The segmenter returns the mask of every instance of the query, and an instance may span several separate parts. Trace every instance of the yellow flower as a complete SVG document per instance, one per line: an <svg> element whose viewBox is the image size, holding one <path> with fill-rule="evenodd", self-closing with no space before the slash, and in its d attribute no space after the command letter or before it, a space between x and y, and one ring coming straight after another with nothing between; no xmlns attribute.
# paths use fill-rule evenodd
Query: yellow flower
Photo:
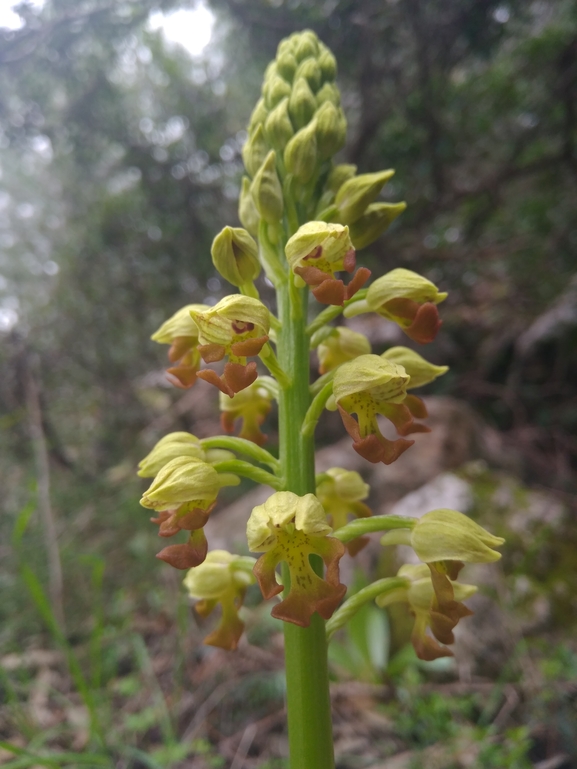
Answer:
<svg viewBox="0 0 577 769"><path fill-rule="evenodd" d="M406 579L405 586L386 593L376 599L378 606L385 607L396 602L406 602L415 618L415 623L412 635L412 642L418 657L425 660L431 660L441 657L452 656L451 650L439 644L450 644L454 642L453 629L461 618L473 614L461 602L475 593L477 589L474 585L461 584L446 578L439 599L439 591L434 584L436 577L426 564L402 566L397 576ZM429 627L434 637L430 637L426 632Z"/></svg>
<svg viewBox="0 0 577 769"><path fill-rule="evenodd" d="M229 433L234 432L234 421L242 418L242 425L239 437L247 439L259 445L263 445L268 438L261 432L260 427L271 409L272 396L269 388L263 386L263 380L267 379L271 384L275 381L270 377L259 377L257 380L232 398L221 392L220 396L221 424L224 430Z"/></svg>
<svg viewBox="0 0 577 769"><path fill-rule="evenodd" d="M413 419L409 409L403 403L407 395L406 391L410 378L402 367L376 355L368 354L359 356L347 363L342 364L336 371L334 379L333 396L343 420L345 428L354 440L353 447L361 456L374 463L382 462L389 465L414 443L401 437L393 442L382 435L376 417L380 414L392 421L398 431L407 432L413 425ZM357 416L357 421L351 416L354 412Z"/></svg>
<svg viewBox="0 0 577 769"><path fill-rule="evenodd" d="M224 550L215 550L208 553L203 563L189 570L184 580L184 585L191 597L198 600L195 606L197 613L204 617L210 614L220 602L222 609L221 619L217 628L204 639L204 644L232 650L236 649L245 625L238 616L238 611L242 605L247 587L256 581L251 571L255 562L253 558L234 555Z"/></svg>
<svg viewBox="0 0 577 769"><path fill-rule="evenodd" d="M430 342L435 338L441 324L436 306L447 297L447 293L439 291L433 283L418 274L403 268L397 268L377 279L368 289L366 303L369 309L398 324L411 339L422 344Z"/></svg>
<svg viewBox="0 0 577 769"><path fill-rule="evenodd" d="M191 311L202 311L210 309L208 305L198 304L191 304L182 308L161 325L159 329L150 338L158 343L171 345L168 355L170 362L176 365L167 370L173 384L182 388L190 388L196 381L196 373L200 367L200 354L197 349L198 343L198 328L191 316Z"/></svg>
<svg viewBox="0 0 577 769"><path fill-rule="evenodd" d="M334 538L327 536L332 530L326 520L326 514L319 500L312 493L301 496L287 491L274 493L264 504L254 508L247 524L247 536L249 547L253 552L264 552L255 565L254 572L265 600L281 592L284 587L277 582L275 569L282 560L289 566L290 588L288 595L272 609L272 616L305 627L309 625L312 614L316 611L326 620L330 617L346 592L346 586L339 583L339 568L338 563L344 552L344 545ZM313 553L322 557L326 567L325 580L318 576L312 568L308 557Z"/></svg>
<svg viewBox="0 0 577 769"><path fill-rule="evenodd" d="M296 277L295 282L301 285L307 284L312 287L312 293L318 301L326 304L341 305L355 294L370 276L370 271L365 268L359 268L347 286L342 281L335 278L335 273L340 271L353 272L356 264L355 252L346 226L318 221L313 221L302 225L287 243L285 251L289 265Z"/></svg>
<svg viewBox="0 0 577 769"><path fill-rule="evenodd" d="M246 358L257 355L268 340L268 334L270 326L270 313L263 303L257 299L240 294L234 294L224 298L214 306L202 312L192 312L193 318L199 329L199 352L206 363L217 362L228 355L228 362L225 366L223 375L219 377L212 369L205 369L198 372L197 376L209 382L231 397L236 393L253 383L257 377L256 362L247 363Z"/></svg>

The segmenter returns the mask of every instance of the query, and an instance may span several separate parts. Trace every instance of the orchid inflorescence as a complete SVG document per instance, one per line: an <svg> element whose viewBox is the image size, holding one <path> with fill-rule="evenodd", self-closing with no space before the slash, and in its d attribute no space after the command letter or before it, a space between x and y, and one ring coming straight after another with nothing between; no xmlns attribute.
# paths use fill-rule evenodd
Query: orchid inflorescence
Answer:
<svg viewBox="0 0 577 769"><path fill-rule="evenodd" d="M184 583L203 617L221 605L221 621L204 643L235 649L244 628L238 613L247 587L257 581L265 600L283 594L271 610L274 617L307 628L315 612L327 621L328 638L368 599L383 607L397 601L406 602L415 619L412 641L419 657L428 660L452 654L453 630L459 619L471 613L462 602L477 589L456 580L464 563L488 563L501 557L495 549L504 542L454 510L433 510L418 519L374 515L366 502L370 489L359 473L336 467L316 476L309 466L316 425L325 407L339 412L356 452L371 463L391 464L415 442L408 436L429 431L425 402L411 392L444 374L448 367L431 364L410 347L396 346L376 355L367 337L336 320L371 312L397 324L412 343L423 344L433 341L441 324L437 306L447 297L431 281L407 269L396 268L368 284L371 271L356 264L356 252L376 241L406 206L378 199L393 170L357 175L355 165L335 164L332 156L345 145L346 123L336 82L335 58L311 30L281 41L276 58L266 70L261 96L250 119L248 139L243 150L245 169L238 213L243 227L226 227L215 237L211 252L216 270L238 290L213 305L191 304L177 311L151 338L170 347L168 375L176 386L189 389L200 379L218 388L224 435L202 439L182 431L163 437L140 464L139 475L155 479L140 503L154 512L161 538L184 533L187 541L165 547L157 557L187 572ZM219 550L209 551L204 529L222 486L239 484L241 476L272 487L270 498L253 509L247 521L247 549L261 555L256 559ZM421 564L402 566L396 577L378 581L343 602L347 587L339 581L339 561L347 551L354 556L368 541L367 533L383 530L382 545L411 545ZM264 448L268 436L262 429L275 401L279 403L279 458ZM276 315L262 302L257 284L262 269L277 293ZM320 378L309 386L309 352L298 358L302 341L318 354ZM391 422L397 433L395 440L384 437L379 426L379 416Z"/></svg>

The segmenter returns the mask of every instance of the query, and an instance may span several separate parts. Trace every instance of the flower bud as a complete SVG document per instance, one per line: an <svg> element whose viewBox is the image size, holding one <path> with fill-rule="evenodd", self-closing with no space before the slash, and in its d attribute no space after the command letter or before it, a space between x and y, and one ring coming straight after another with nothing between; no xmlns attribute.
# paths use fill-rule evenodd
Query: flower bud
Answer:
<svg viewBox="0 0 577 769"><path fill-rule="evenodd" d="M438 291L437 287L427 279L409 270L397 268L377 279L368 289L366 303L369 309L397 323L408 336L419 343L428 343L434 339L441 324L436 306L447 297L447 293Z"/></svg>
<svg viewBox="0 0 577 769"><path fill-rule="evenodd" d="M260 273L261 267L258 257L258 247L256 243L247 231L241 228L233 228L227 225L213 240L211 251L212 261L219 273L228 281L236 286L241 286L256 279Z"/></svg>
<svg viewBox="0 0 577 769"><path fill-rule="evenodd" d="M269 148L264 135L263 125L261 123L249 137L242 150L242 155L244 164L250 176L254 177L262 166L266 159Z"/></svg>
<svg viewBox="0 0 577 769"><path fill-rule="evenodd" d="M317 62L314 58L306 58L298 66L295 75L295 79L304 78L308 83L313 93L317 91L320 87L322 79L322 74Z"/></svg>
<svg viewBox="0 0 577 769"><path fill-rule="evenodd" d="M407 386L407 389L414 389L428 384L449 370L449 366L437 366L428 362L424 358L414 351L408 348L400 346L390 348L381 355L381 357L403 367L410 377L410 382Z"/></svg>
<svg viewBox="0 0 577 769"><path fill-rule="evenodd" d="M288 143L284 151L284 161L287 171L292 174L303 184L307 183L315 173L318 160L317 149L316 126L316 121L313 121L297 132Z"/></svg>
<svg viewBox="0 0 577 769"><path fill-rule="evenodd" d="M268 115L268 111L262 97L258 101L252 113L249 121L248 130L249 135L252 135L258 125L264 124L265 121Z"/></svg>
<svg viewBox="0 0 577 769"><path fill-rule="evenodd" d="M239 199L239 208L238 212L239 218L242 224L253 237L258 237L258 232L260 217L254 202L251 191L251 183L248 177L245 175L242 179L241 189Z"/></svg>
<svg viewBox="0 0 577 769"><path fill-rule="evenodd" d="M282 560L287 563L290 575L290 589L287 597L272 609L273 616L305 627L309 625L312 614L316 611L326 620L330 617L346 591L346 587L339 582L338 562L344 553L344 546L337 540L327 536L331 531L323 507L313 493L300 497L291 492L276 492L264 504L254 508L247 524L247 539L251 550L265 553L257 561L254 572L265 598L270 598L282 591L284 586L278 584L275 572L276 567ZM325 580L318 576L311 567L309 556L314 553L322 557L327 570Z"/></svg>
<svg viewBox="0 0 577 769"><path fill-rule="evenodd" d="M323 374L336 368L342 364L355 358L362 355L371 353L371 346L369 341L364 335L343 326L339 326L334 329L329 336L324 339L319 345L317 351L320 365L319 372Z"/></svg>
<svg viewBox="0 0 577 769"><path fill-rule="evenodd" d="M292 90L290 85L284 78L279 75L275 75L266 82L263 88L263 93L266 105L269 110L272 109L285 98L290 96Z"/></svg>
<svg viewBox="0 0 577 769"><path fill-rule="evenodd" d="M332 103L336 108L340 107L341 99L338 87L333 83L325 82L316 94L316 100L318 107L327 102Z"/></svg>
<svg viewBox="0 0 577 769"><path fill-rule="evenodd" d="M316 131L316 135L319 157L322 161L331 157L343 147L346 139L346 122L337 109L331 102L325 102L317 111L315 115Z"/></svg>
<svg viewBox="0 0 577 769"><path fill-rule="evenodd" d="M368 206L364 214L356 221L350 225L351 237L356 249L362 249L374 242L406 208L406 203L402 202L397 204L379 203L374 203Z"/></svg>
<svg viewBox="0 0 577 769"><path fill-rule="evenodd" d="M295 56L289 51L285 51L277 54L276 63L278 72L286 81L291 82L293 81L295 72L298 66Z"/></svg>
<svg viewBox="0 0 577 769"><path fill-rule="evenodd" d="M319 67L324 81L334 81L337 73L337 63L335 58L331 51L327 47L322 44L319 44L320 52L317 61Z"/></svg>
<svg viewBox="0 0 577 769"><path fill-rule="evenodd" d="M285 98L271 111L265 123L265 132L267 139L272 147L276 150L282 151L293 136L294 130L288 112L288 107L289 99Z"/></svg>
<svg viewBox="0 0 577 769"><path fill-rule="evenodd" d="M307 125L312 118L317 107L317 103L308 83L305 78L295 79L289 99L289 112L293 124L299 129Z"/></svg>
<svg viewBox="0 0 577 769"><path fill-rule="evenodd" d="M501 546L505 540L491 534L462 513L447 509L438 509L427 513L417 520L410 531L398 530L387 532L381 539L381 544L410 544L421 561L428 563L443 561L461 561L465 563L488 563L501 559L501 554L492 548Z"/></svg>
<svg viewBox="0 0 577 769"><path fill-rule="evenodd" d="M180 457L187 457L204 461L206 457L197 437L187 432L173 432L160 439L151 451L139 464L138 476L146 478L155 477L166 464L173 459Z"/></svg>
<svg viewBox="0 0 577 769"><path fill-rule="evenodd" d="M325 186L329 190L336 194L344 183L355 176L357 170L357 166L353 164L340 164L333 167L329 175Z"/></svg>
<svg viewBox="0 0 577 769"><path fill-rule="evenodd" d="M318 39L315 33L310 30L305 30L304 32L298 33L291 37L293 44L293 52L297 61L300 62L310 57L316 58L318 54Z"/></svg>
<svg viewBox="0 0 577 769"><path fill-rule="evenodd" d="M376 198L385 184L394 174L393 169L374 173L359 175L345 182L338 191L335 201L338 211L338 221L344 224L350 224L356 221L364 214L366 209Z"/></svg>
<svg viewBox="0 0 577 769"><path fill-rule="evenodd" d="M276 224L282 217L284 210L284 204L282 190L276 169L276 156L273 150L267 155L265 160L256 174L251 189L253 199L257 210L260 216L266 221L271 224Z"/></svg>

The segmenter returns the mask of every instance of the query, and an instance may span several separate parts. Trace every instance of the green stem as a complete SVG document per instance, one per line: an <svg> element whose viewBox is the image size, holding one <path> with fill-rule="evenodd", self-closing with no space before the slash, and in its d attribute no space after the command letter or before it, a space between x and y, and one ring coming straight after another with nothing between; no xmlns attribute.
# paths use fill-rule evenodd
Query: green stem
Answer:
<svg viewBox="0 0 577 769"><path fill-rule="evenodd" d="M327 639L329 640L335 632L347 623L365 604L383 594L399 588L405 588L408 582L406 578L398 577L391 577L379 580L360 590L343 603L326 624Z"/></svg>
<svg viewBox="0 0 577 769"><path fill-rule="evenodd" d="M303 628L288 622L284 623L288 726L291 769L333 769L334 763L325 624L321 617L315 612L309 627ZM279 395L279 432L280 460L286 489L300 495L315 492L314 442L311 435L304 435L301 429L311 402L309 387L309 340L306 330L307 289L295 289L286 282L278 290L279 317L281 321L281 330L278 335L277 354L283 370L291 373L291 384L282 388ZM288 566L283 564L283 582L286 594L290 585ZM322 561L316 556L311 562L319 575L323 574Z"/></svg>
<svg viewBox="0 0 577 769"><path fill-rule="evenodd" d="M388 515L384 516L374 516L366 518L361 518L353 520L333 533L333 536L342 542L346 543L360 536L373 532L404 528L409 529L413 529L417 519L408 517Z"/></svg>
<svg viewBox="0 0 577 769"><path fill-rule="evenodd" d="M282 479L261 468L256 467L249 462L236 459L216 463L213 465L215 470L219 473L231 473L245 477L258 483L268 485L277 490L282 490Z"/></svg>
<svg viewBox="0 0 577 769"><path fill-rule="evenodd" d="M269 466L277 473L280 469L280 461L266 450L251 441L238 437L222 435L201 439L200 443L203 449L223 449L232 451L241 454L261 463Z"/></svg>
<svg viewBox="0 0 577 769"><path fill-rule="evenodd" d="M309 407L306 414L302 425L301 432L304 437L313 437L319 419L325 408L327 402L333 391L333 382L329 381L314 398Z"/></svg>

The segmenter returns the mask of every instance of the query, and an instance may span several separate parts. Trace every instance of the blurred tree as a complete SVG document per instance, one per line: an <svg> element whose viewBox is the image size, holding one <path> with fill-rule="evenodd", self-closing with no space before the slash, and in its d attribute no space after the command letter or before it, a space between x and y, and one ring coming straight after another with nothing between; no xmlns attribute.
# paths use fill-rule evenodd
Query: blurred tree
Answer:
<svg viewBox="0 0 577 769"><path fill-rule="evenodd" d="M163 356L147 339L163 318L185 303L219 295L208 254L211 238L224 223L234 223L244 125L265 65L283 36L309 25L336 51L352 138L342 157L364 169L393 166L398 172L384 192L392 199L406 198L410 206L391 232L361 258L420 270L449 290L442 358L451 357L454 373L445 388L471 399L502 429L521 429L538 422L564 439L577 417L570 377L577 366L574 356L561 365L567 341L556 343L528 369L515 352L514 339L558 298L577 264L575 113L577 90L577 12L571 0L533 2L487 0L325 1L211 0L218 19L213 42L203 58L192 59L181 49L169 46L145 24L153 9L170 10L177 0L110 3L49 0L40 10L24 3L19 7L24 23L21 30L0 32L0 161L3 173L0 201L0 324L16 341L2 354L9 373L0 387L3 411L20 447L24 427L19 369L7 361L33 349L39 355L45 420L53 457L71 466L107 469L132 450L135 434L155 413L140 397L140 382Z"/></svg>

